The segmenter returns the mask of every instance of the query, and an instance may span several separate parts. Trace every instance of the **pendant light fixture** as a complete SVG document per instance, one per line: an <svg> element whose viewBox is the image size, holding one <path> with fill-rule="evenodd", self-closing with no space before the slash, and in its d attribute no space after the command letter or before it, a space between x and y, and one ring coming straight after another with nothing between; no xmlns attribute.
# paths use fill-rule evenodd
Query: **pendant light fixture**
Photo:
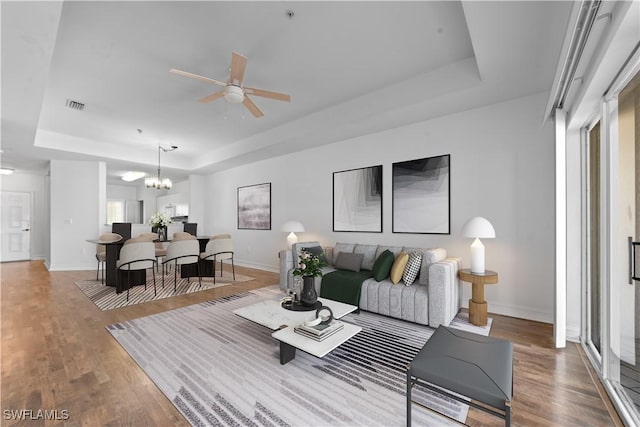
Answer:
<svg viewBox="0 0 640 427"><path fill-rule="evenodd" d="M172 188L172 183L170 179L166 178L161 178L160 155L161 151L168 152L176 150L179 147L175 146L171 146L170 148L165 148L158 144L158 162L157 177L149 177L145 179L145 184L147 188L165 189L168 190Z"/></svg>

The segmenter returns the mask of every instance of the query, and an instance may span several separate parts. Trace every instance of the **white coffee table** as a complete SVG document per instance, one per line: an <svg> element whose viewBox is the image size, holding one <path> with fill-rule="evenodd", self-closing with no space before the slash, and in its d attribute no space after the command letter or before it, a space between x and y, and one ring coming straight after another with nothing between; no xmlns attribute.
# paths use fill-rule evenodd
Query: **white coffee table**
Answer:
<svg viewBox="0 0 640 427"><path fill-rule="evenodd" d="M321 358L361 331L361 327L343 322L343 329L328 337L323 341L319 342L294 332L294 327L308 320L314 319L316 315L316 310L310 311L294 311L281 308L281 300L267 300L234 310L234 314L275 331L271 335L280 342L280 363L284 365L295 358L296 348ZM321 298L322 305L331 308L334 318L338 319L351 312L357 310L356 306Z"/></svg>

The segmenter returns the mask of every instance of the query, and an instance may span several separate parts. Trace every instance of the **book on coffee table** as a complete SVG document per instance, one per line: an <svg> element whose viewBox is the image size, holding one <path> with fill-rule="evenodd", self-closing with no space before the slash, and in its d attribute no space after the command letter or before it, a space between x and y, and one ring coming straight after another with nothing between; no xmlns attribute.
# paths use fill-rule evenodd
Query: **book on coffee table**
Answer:
<svg viewBox="0 0 640 427"><path fill-rule="evenodd" d="M330 329L325 329L326 332L319 334L314 332L310 332L305 328L302 327L302 325L294 327L294 332L301 335L316 341L322 341L331 336L342 330L344 326L342 324Z"/></svg>
<svg viewBox="0 0 640 427"><path fill-rule="evenodd" d="M330 323L326 324L321 323L313 326L310 326L304 323L297 326L297 327L309 333L314 335L321 336L332 332L342 327L342 322L335 320Z"/></svg>
<svg viewBox="0 0 640 427"><path fill-rule="evenodd" d="M298 333L309 337L317 340L321 340L335 333L343 328L344 326L342 322L335 320L328 324L320 324L312 326L306 325L304 323L294 327L294 331Z"/></svg>

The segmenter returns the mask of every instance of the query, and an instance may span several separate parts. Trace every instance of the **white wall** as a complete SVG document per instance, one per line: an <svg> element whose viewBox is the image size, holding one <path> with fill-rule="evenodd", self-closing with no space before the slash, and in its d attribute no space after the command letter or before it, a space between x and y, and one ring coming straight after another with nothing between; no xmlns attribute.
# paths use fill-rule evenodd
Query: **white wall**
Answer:
<svg viewBox="0 0 640 427"><path fill-rule="evenodd" d="M53 271L60 270L76 270L91 269L96 267L95 253L95 245L88 243L86 239L97 238L103 226L100 222L100 197L106 195L106 190L100 187L106 185L105 180L100 177L107 172L103 162L89 162L52 160L50 167L50 237L51 251L49 269Z"/></svg>
<svg viewBox="0 0 640 427"><path fill-rule="evenodd" d="M9 175L3 175L0 180L0 189L4 191L27 192L31 194L32 198L32 206L31 213L32 217L31 226L31 259L43 259L48 260L49 248L49 225L48 182L47 177L42 174L35 174L19 172Z"/></svg>
<svg viewBox="0 0 640 427"><path fill-rule="evenodd" d="M286 246L286 234L279 229L287 219L300 219L307 231L299 235L299 240L318 240L324 245L332 245L336 242L358 242L446 248L451 256L460 256L467 267L470 240L460 237L461 227L469 217L484 216L491 221L496 231L497 239L485 239L487 268L499 272L499 285L485 287L490 311L529 319L553 322L554 256L554 145L552 123L540 124L547 94L538 94L508 102L467 111L259 162L214 174L207 178L205 231L209 234L229 232L233 235L237 263L275 270L278 265L277 252ZM391 163L451 153L451 235L395 234L391 232ZM332 172L383 164L383 233L332 233ZM237 230L237 186L272 182L272 231ZM464 304L470 296L470 286L464 285Z"/></svg>
<svg viewBox="0 0 640 427"><path fill-rule="evenodd" d="M136 187L129 186L123 185L115 185L111 184L107 186L106 191L106 195L107 199L133 200L137 200L137 191Z"/></svg>

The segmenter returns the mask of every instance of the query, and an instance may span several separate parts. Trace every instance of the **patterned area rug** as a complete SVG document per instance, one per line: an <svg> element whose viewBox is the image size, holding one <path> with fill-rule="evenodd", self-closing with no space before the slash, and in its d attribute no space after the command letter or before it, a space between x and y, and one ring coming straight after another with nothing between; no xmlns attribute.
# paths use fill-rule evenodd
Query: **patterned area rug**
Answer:
<svg viewBox="0 0 640 427"><path fill-rule="evenodd" d="M298 351L294 360L285 365L279 364L279 346L268 329L234 315L232 310L269 298L278 299L283 296L277 286L273 286L121 323L110 325L108 330L192 425L257 426L400 426L406 423L406 366L434 332L431 328L367 312L346 315L342 320L362 326L361 332L322 359ZM412 395L413 399L463 422L467 417L468 406L415 386ZM414 404L412 409L413 425L457 425L452 421ZM488 336L491 323L486 328L471 326L462 312L452 326Z"/></svg>
<svg viewBox="0 0 640 427"><path fill-rule="evenodd" d="M157 295L154 295L153 277L148 270L147 275L147 287L140 285L130 289L128 302L126 291L117 295L115 287L103 285L100 280L82 280L74 283L102 310L108 310L146 302L224 286L234 283L253 280L254 278L235 273L235 281L231 272L224 271L222 277L217 276L215 286L212 277L203 278L201 288L199 287L198 278L182 279L178 276L177 288L174 292L174 274L170 273L166 275L164 289L162 285L162 274L156 274L156 287Z"/></svg>

